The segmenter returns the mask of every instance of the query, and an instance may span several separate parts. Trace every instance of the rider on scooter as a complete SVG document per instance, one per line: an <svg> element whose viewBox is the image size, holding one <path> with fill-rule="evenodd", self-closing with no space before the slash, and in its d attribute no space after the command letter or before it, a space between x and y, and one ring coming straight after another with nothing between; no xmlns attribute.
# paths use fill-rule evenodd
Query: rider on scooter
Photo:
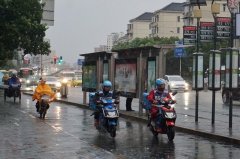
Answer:
<svg viewBox="0 0 240 159"><path fill-rule="evenodd" d="M94 118L95 120L94 125L97 127L99 124L99 115L101 111L102 111L101 106L102 103L101 98L108 98L108 97L116 100L115 101L114 103L117 104L119 103L119 100L115 92L111 91L110 92L112 85L112 83L108 80L107 80L103 82L102 91L100 91L96 92L95 96L96 102L95 100L96 104L96 109L94 113Z"/></svg>
<svg viewBox="0 0 240 159"><path fill-rule="evenodd" d="M14 88L12 86L16 84L17 86L18 84L18 88L20 91L21 83L19 79L14 72L11 77L11 78L8 79L9 91L10 94L12 94Z"/></svg>
<svg viewBox="0 0 240 159"><path fill-rule="evenodd" d="M44 94L49 95L51 99L49 100L52 101L55 99L55 94L54 92L48 84L46 84L46 79L44 78L40 78L40 82L36 88L34 93L32 97L33 102L36 98L37 101L36 106L36 111L39 112L39 102L41 98L42 95ZM48 110L49 106L49 104L47 107Z"/></svg>
<svg viewBox="0 0 240 159"><path fill-rule="evenodd" d="M148 94L148 99L152 104L151 110L150 111L151 117L149 123L150 125L151 121L151 120L155 121L159 110L158 107L154 106L154 104L159 105L161 105L160 100L164 98L167 98L173 101L170 103L172 104L176 103L176 101L172 99L171 95L169 94L168 90L165 89L165 80L161 78L160 78L156 80L156 88L150 91L149 96ZM159 127L157 127L157 131L160 132L161 132L161 126ZM160 125L162 125L162 123L160 120Z"/></svg>

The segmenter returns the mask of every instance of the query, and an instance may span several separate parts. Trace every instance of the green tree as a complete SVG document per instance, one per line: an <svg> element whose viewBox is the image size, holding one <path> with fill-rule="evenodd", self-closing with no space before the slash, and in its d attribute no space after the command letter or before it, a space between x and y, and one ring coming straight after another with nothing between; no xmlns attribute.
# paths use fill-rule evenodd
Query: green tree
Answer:
<svg viewBox="0 0 240 159"><path fill-rule="evenodd" d="M14 54L14 50L21 49L24 51L24 54L35 54L33 55L42 54L49 54L50 50L50 46L49 42L44 41L45 33L47 29L46 25L41 24L42 15L43 11L43 4L41 4L39 0L0 0L0 31L1 29L0 36L0 59L4 61L13 59ZM0 66L5 63L1 62Z"/></svg>

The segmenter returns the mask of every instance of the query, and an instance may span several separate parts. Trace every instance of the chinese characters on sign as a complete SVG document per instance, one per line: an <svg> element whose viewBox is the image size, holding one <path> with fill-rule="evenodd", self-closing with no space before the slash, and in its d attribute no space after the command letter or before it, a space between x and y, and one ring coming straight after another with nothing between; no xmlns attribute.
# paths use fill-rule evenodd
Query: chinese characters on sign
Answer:
<svg viewBox="0 0 240 159"><path fill-rule="evenodd" d="M196 33L197 29L196 26L184 26L183 29L183 44L186 45L195 45L196 41Z"/></svg>
<svg viewBox="0 0 240 159"><path fill-rule="evenodd" d="M209 42L213 41L214 37L214 23L212 22L200 22L200 41L203 42Z"/></svg>
<svg viewBox="0 0 240 159"><path fill-rule="evenodd" d="M226 38L230 38L231 22L231 18L227 17L217 17L216 21L217 25L216 23L217 31L217 38L219 39Z"/></svg>

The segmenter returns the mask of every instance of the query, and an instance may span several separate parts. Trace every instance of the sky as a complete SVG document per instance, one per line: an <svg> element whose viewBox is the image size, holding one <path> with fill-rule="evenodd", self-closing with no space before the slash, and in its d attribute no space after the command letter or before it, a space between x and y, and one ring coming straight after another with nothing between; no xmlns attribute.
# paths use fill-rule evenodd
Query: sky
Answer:
<svg viewBox="0 0 240 159"><path fill-rule="evenodd" d="M124 32L126 35L127 24L129 24L129 20L133 19L146 12L153 12L160 9L164 7L172 2L184 2L187 0L55 0L54 26L50 26L46 32L46 38L50 39L51 49L55 51L57 56L62 56L64 61L68 63L76 63L78 58L84 58L78 55L84 53L89 53L94 52L94 48L100 45L107 45L107 35L108 35L114 32Z"/></svg>

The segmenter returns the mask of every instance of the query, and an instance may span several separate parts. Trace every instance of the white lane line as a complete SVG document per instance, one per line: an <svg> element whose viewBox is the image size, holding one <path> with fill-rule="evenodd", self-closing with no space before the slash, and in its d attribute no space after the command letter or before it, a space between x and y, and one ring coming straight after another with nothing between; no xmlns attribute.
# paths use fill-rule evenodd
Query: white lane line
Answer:
<svg viewBox="0 0 240 159"><path fill-rule="evenodd" d="M32 118L37 118L31 114L27 114Z"/></svg>
<svg viewBox="0 0 240 159"><path fill-rule="evenodd" d="M23 110L17 110L23 113L24 114L28 113L27 112Z"/></svg>
<svg viewBox="0 0 240 159"><path fill-rule="evenodd" d="M19 121L21 119L17 118L13 118L14 120Z"/></svg>
<svg viewBox="0 0 240 159"><path fill-rule="evenodd" d="M19 126L19 124L15 122L14 125Z"/></svg>

